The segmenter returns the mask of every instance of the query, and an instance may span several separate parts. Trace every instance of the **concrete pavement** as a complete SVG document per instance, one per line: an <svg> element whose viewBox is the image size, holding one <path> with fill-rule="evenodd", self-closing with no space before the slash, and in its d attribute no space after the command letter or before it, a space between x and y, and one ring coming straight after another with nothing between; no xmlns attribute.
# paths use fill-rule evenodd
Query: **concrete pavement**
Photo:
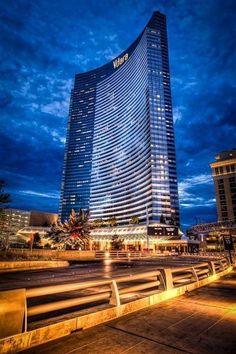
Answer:
<svg viewBox="0 0 236 354"><path fill-rule="evenodd" d="M192 292L176 298L106 323L85 331L74 333L68 336L30 349L21 353L50 354L81 354L119 354L123 353L136 354L149 352L149 354L160 353L180 353L203 354L212 353L216 354L225 353L236 353L236 270L218 281Z"/></svg>

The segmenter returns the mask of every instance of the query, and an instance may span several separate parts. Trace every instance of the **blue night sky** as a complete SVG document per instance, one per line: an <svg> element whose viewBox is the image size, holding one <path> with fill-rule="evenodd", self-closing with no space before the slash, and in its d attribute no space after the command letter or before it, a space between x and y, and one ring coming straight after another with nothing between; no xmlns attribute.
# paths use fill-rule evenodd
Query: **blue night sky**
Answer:
<svg viewBox="0 0 236 354"><path fill-rule="evenodd" d="M216 220L214 191L209 164L217 152L235 147L235 132L236 110L235 98L236 56L235 48L236 28L235 14L236 0L159 0L122 0L118 1L110 0L36 0L29 1L19 0L7 0L0 3L0 36L1 40L0 57L0 101L1 117L0 146L1 169L0 178L7 182L6 190L12 194L11 207L52 211L57 211L59 198L70 91L75 74L101 65L112 59L128 47L141 32L155 9L167 14L172 90L175 125L181 217L183 227L199 221Z"/></svg>

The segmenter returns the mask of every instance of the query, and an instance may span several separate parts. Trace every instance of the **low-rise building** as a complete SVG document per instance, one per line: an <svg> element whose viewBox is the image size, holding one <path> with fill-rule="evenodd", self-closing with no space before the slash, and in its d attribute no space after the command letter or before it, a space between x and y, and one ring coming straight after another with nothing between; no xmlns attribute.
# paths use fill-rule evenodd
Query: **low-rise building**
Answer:
<svg viewBox="0 0 236 354"><path fill-rule="evenodd" d="M96 228L91 231L92 243L92 249L97 250L104 251L112 249L112 244L114 237L122 241L122 247L124 251L142 251L149 250L153 252L157 252L174 251L182 253L185 252L193 252L198 249L199 241L197 240L187 240L181 239L183 234L177 226L156 223L148 226L144 225L130 225L124 226L104 227Z"/></svg>
<svg viewBox="0 0 236 354"><path fill-rule="evenodd" d="M32 237L34 233L40 234L41 238L43 239L50 225L54 224L58 219L58 214L39 211L29 211L17 209L9 208L5 208L7 209L3 209L4 213L4 223L7 229L6 234L8 233L10 236L10 242L15 243L24 241L28 242Z"/></svg>
<svg viewBox="0 0 236 354"><path fill-rule="evenodd" d="M193 226L187 230L187 235L189 239L196 240L200 240L200 248L204 251L223 251L224 247L223 236L232 236L235 250L236 248L236 222L222 221L224 222L215 222L199 224Z"/></svg>
<svg viewBox="0 0 236 354"><path fill-rule="evenodd" d="M10 226L14 226L14 228L18 229L18 230L24 227L30 226L34 226L47 227L55 223L58 219L58 215L59 214L40 211L34 211L36 210L30 211L23 210L19 209L7 208L4 211L8 225Z"/></svg>
<svg viewBox="0 0 236 354"><path fill-rule="evenodd" d="M40 239L40 243L42 247L43 246L48 243L50 243L46 237L48 232L50 229L50 227L31 226L27 226L19 230L18 231L16 234L16 240L20 243L31 243L33 239L36 234L39 235Z"/></svg>

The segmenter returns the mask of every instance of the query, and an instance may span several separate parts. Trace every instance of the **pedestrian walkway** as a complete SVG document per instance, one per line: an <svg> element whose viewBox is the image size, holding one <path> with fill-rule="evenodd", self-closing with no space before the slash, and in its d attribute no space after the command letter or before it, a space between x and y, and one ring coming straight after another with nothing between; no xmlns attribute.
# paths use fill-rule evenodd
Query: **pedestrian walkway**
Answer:
<svg viewBox="0 0 236 354"><path fill-rule="evenodd" d="M119 354L123 353L132 354L146 353L150 354L189 353L195 354L222 353L236 353L236 270L221 279L207 286L173 299L112 321L87 330L71 334L72 335L30 349L21 353L50 354Z"/></svg>

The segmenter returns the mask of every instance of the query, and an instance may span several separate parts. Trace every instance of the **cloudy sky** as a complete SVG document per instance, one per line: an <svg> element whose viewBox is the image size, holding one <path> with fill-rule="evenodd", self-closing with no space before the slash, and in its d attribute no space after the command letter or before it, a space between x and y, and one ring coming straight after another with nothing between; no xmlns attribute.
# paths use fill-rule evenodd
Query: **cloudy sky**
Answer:
<svg viewBox="0 0 236 354"><path fill-rule="evenodd" d="M12 207L53 211L57 211L58 205L70 91L75 74L102 65L116 56L128 47L141 32L155 9L167 14L171 75L176 139L181 216L181 220L184 227L199 221L216 220L216 215L213 184L209 165L217 152L235 147L236 106L235 101L236 54L235 50L236 26L235 16L236 1L232 0L119 0L30 0L7 0L0 3L0 82L0 108L1 112L0 149L1 169L0 178L6 181L8 190L12 195Z"/></svg>

